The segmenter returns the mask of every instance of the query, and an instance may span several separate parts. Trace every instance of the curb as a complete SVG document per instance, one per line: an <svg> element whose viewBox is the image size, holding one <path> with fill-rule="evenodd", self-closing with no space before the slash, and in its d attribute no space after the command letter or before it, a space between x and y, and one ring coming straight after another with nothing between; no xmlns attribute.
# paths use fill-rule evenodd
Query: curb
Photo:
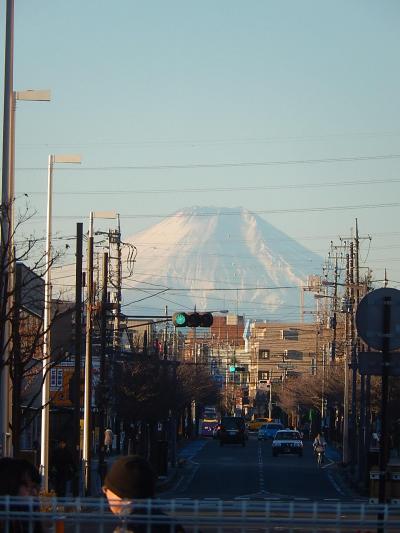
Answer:
<svg viewBox="0 0 400 533"><path fill-rule="evenodd" d="M168 490L175 483L178 476L179 471L178 467L173 467L167 476L159 476L156 482L156 492L164 492Z"/></svg>

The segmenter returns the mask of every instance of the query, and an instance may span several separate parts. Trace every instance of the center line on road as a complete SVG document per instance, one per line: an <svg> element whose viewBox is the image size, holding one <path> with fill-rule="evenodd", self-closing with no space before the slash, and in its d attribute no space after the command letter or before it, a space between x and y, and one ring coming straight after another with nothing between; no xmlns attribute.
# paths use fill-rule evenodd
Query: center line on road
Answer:
<svg viewBox="0 0 400 533"><path fill-rule="evenodd" d="M264 492L265 488L264 481L263 462L262 453L262 449L260 441L258 443L258 457L259 477L259 488L260 492Z"/></svg>

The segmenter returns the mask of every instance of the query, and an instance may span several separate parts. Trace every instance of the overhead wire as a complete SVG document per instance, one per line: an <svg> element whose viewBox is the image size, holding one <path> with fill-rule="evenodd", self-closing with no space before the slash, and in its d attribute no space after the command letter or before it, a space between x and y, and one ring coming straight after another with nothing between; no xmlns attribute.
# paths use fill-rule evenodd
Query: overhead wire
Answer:
<svg viewBox="0 0 400 533"><path fill-rule="evenodd" d="M308 159L281 160L269 161L253 161L206 163L172 164L134 165L115 165L91 167L87 167L83 166L78 168L74 167L70 169L59 168L58 172L64 171L71 172L102 171L131 170L168 170L187 169L210 168L260 167L269 166L292 165L330 163L351 162L377 160L388 160L400 158L400 154L381 154L383 155L350 156ZM45 170L45 167L20 167L16 170L21 171Z"/></svg>
<svg viewBox="0 0 400 533"><path fill-rule="evenodd" d="M171 187L163 189L139 189L119 190L115 188L108 190L95 190L63 191L58 191L53 194L62 196L69 195L101 195L105 194L109 195L128 194L174 194L178 193L183 194L219 192L234 192L289 189L306 189L348 186L370 185L396 183L400 183L400 178L384 179L373 178L371 179L365 179L329 182L309 183L298 183L256 186L224 187L183 188L175 188ZM37 195L46 195L47 191L25 191L26 194Z"/></svg>

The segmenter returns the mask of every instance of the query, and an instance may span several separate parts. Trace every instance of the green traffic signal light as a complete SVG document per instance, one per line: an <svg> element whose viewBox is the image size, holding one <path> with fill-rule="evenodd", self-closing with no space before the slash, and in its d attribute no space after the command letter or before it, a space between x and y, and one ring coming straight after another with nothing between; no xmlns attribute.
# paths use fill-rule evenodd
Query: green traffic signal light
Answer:
<svg viewBox="0 0 400 533"><path fill-rule="evenodd" d="M177 327L185 327L187 324L187 316L186 314L182 312L174 313L174 314L172 318L173 324Z"/></svg>
<svg viewBox="0 0 400 533"><path fill-rule="evenodd" d="M174 326L179 327L210 327L213 323L213 317L212 313L207 312L201 313L195 312L189 313L181 312L177 312L173 314L172 319Z"/></svg>

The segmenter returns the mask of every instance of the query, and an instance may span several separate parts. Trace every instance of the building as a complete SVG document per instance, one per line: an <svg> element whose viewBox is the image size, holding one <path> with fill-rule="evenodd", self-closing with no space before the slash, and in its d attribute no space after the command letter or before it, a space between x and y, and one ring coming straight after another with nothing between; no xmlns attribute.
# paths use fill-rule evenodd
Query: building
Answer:
<svg viewBox="0 0 400 533"><path fill-rule="evenodd" d="M319 350L319 329L317 324L261 322L250 323L250 332L248 340L248 348L251 360L249 394L250 398L260 410L272 395L274 388L284 386L285 379L306 373L316 374L317 368L321 363L318 356Z"/></svg>
<svg viewBox="0 0 400 533"><path fill-rule="evenodd" d="M15 292L14 296L11 362L12 390L12 410L13 444L15 449L31 449L34 442L39 440L40 428L41 397L40 392L42 372L42 363L44 292L44 280L23 263L17 261L15 275Z"/></svg>

